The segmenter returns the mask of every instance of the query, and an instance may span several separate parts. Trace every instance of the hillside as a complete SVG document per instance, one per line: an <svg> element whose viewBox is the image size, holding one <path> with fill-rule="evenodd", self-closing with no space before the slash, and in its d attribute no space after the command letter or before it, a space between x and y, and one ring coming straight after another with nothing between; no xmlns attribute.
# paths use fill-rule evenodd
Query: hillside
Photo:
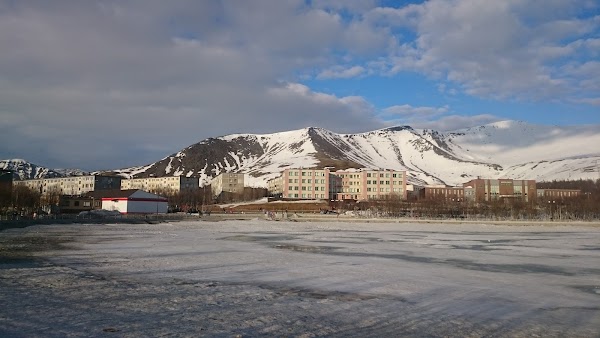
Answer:
<svg viewBox="0 0 600 338"><path fill-rule="evenodd" d="M361 167L408 170L411 183L456 185L477 177L505 177L542 180L597 178L598 170L597 163L600 159L600 128L596 126L581 126L565 127L533 125L517 121L503 121L479 127L443 133L432 130L419 130L406 126L389 128L357 134L339 134L320 128L313 127L271 134L236 134L204 140L147 166L123 169L113 171L126 176L139 177L172 175L199 176L205 182L222 172L237 172L246 173L250 185L265 187L267 180L278 175L281 170L288 167L331 167L335 170Z"/></svg>
<svg viewBox="0 0 600 338"><path fill-rule="evenodd" d="M458 185L477 177L495 178L534 179L538 181L587 179L598 179L600 170L600 126L559 126L534 125L516 121L503 121L478 127L445 132L401 126L354 134L339 134L325 129L313 127L269 134L235 134L203 140L155 162L142 166L98 172L108 174L117 174L123 177L198 176L202 184L206 184L214 177L223 172L237 172L246 174L247 185L265 188L267 180L276 177L283 169L293 167L330 167L333 171L354 168L373 168L407 170L409 183ZM55 177L83 173L76 170L54 170L34 165L22 160L0 160L0 167L15 170L19 178Z"/></svg>

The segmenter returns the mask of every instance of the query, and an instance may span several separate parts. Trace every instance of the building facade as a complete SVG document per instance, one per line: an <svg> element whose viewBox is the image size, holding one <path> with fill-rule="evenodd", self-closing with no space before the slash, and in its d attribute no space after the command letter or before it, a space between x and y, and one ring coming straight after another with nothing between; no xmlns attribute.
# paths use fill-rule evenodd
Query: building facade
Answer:
<svg viewBox="0 0 600 338"><path fill-rule="evenodd" d="M454 201L459 202L464 201L465 197L465 187L457 187L435 186L425 186L422 191L424 192L422 197L426 199L437 200Z"/></svg>
<svg viewBox="0 0 600 338"><path fill-rule="evenodd" d="M199 189L199 177L169 176L165 177L152 177L144 178L122 179L120 189L123 190L127 190L134 189L171 194L176 194L185 190Z"/></svg>
<svg viewBox="0 0 600 338"><path fill-rule="evenodd" d="M332 188L332 198L338 200L345 200L350 199L359 201L385 199L395 197L402 199L407 199L407 180L405 171L362 169L355 170L337 171L332 175L336 177L333 181Z"/></svg>
<svg viewBox="0 0 600 338"><path fill-rule="evenodd" d="M505 199L518 199L528 202L535 201L537 195L536 180L530 180L496 179L475 179L463 184L463 188L465 189L465 198L470 201L481 202L491 201Z"/></svg>
<svg viewBox="0 0 600 338"><path fill-rule="evenodd" d="M581 196L581 190L575 189L537 189L537 195L538 199L549 200L561 200L565 199L574 198Z"/></svg>
<svg viewBox="0 0 600 338"><path fill-rule="evenodd" d="M168 212L168 202L167 198L141 190L135 189L130 189L126 190L113 190L99 198L101 202L101 209L112 211L117 211L123 214L164 214Z"/></svg>
<svg viewBox="0 0 600 338"><path fill-rule="evenodd" d="M211 187L211 192L214 197L218 196L224 192L235 194L240 194L244 192L244 188L245 184L244 179L245 174L241 173L222 173L212 179L210 183Z"/></svg>
<svg viewBox="0 0 600 338"><path fill-rule="evenodd" d="M81 195L91 191L104 190L120 189L121 185L121 177L117 176L93 175L86 175L84 176L79 176L56 178L36 179L15 181L14 184L19 185L23 185L33 190L38 192L43 196L52 194L61 195Z"/></svg>
<svg viewBox="0 0 600 338"><path fill-rule="evenodd" d="M293 168L289 169L285 169L280 177L271 181L270 188L276 189L278 195L284 198L301 199L329 199L330 195L330 174L329 169L308 169L300 168L296 169Z"/></svg>

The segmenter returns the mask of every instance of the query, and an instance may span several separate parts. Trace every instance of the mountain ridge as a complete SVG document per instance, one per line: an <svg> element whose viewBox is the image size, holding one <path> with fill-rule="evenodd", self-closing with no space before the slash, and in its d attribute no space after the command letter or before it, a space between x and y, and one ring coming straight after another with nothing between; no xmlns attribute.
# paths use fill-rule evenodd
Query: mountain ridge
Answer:
<svg viewBox="0 0 600 338"><path fill-rule="evenodd" d="M521 121L506 120L481 126L442 132L431 129L415 129L409 126L395 126L354 134L340 134L317 126L268 134L248 134L238 133L205 139L182 149L153 163L141 166L97 172L95 173L116 174L124 177L177 176L198 176L202 184L207 184L211 178L223 172L238 172L247 174L247 182L252 186L265 187L268 179L275 177L286 167L330 167L334 170L363 167L384 169L407 170L409 183L458 185L476 177L496 178L505 177L542 180L591 178L596 180L600 153L595 145L600 143L600 126L553 126L529 124Z"/></svg>

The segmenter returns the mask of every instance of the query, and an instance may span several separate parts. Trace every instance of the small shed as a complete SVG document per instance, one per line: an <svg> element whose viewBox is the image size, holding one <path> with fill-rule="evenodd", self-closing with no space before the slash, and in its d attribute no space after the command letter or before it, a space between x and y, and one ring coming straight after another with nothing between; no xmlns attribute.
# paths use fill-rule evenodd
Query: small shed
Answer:
<svg viewBox="0 0 600 338"><path fill-rule="evenodd" d="M109 210L114 210L118 211L122 214L162 214L167 213L168 207L168 202L167 198L141 190L135 189L131 189L129 190L114 190L109 194L105 194L101 199L102 209Z"/></svg>

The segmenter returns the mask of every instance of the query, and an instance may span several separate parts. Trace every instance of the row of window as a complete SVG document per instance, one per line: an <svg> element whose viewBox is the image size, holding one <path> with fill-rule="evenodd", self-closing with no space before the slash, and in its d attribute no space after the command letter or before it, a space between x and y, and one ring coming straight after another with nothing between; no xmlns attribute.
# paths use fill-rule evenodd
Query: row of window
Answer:
<svg viewBox="0 0 600 338"><path fill-rule="evenodd" d="M304 171L300 172L296 171L289 171L289 176L300 176L298 175L305 176L313 176L313 172L311 171ZM314 172L314 176L319 177L324 177L326 173L322 172Z"/></svg>
<svg viewBox="0 0 600 338"><path fill-rule="evenodd" d="M292 186L294 187L289 187L289 190L293 190L298 191L296 190L308 191L312 191L313 186L302 186L300 190L299 187L300 186ZM314 191L326 191L326 187L322 186L320 187L315 187Z"/></svg>
<svg viewBox="0 0 600 338"><path fill-rule="evenodd" d="M312 184L314 180L310 179L301 179L301 183L306 184ZM314 182L316 184L325 184L327 180L323 179L315 179ZM288 183L299 183L299 179L288 179Z"/></svg>
<svg viewBox="0 0 600 338"><path fill-rule="evenodd" d="M303 194L293 193L289 193L287 197L290 198L320 198L322 199L326 198L326 195L324 194L314 194L314 197L313 196L313 194Z"/></svg>

